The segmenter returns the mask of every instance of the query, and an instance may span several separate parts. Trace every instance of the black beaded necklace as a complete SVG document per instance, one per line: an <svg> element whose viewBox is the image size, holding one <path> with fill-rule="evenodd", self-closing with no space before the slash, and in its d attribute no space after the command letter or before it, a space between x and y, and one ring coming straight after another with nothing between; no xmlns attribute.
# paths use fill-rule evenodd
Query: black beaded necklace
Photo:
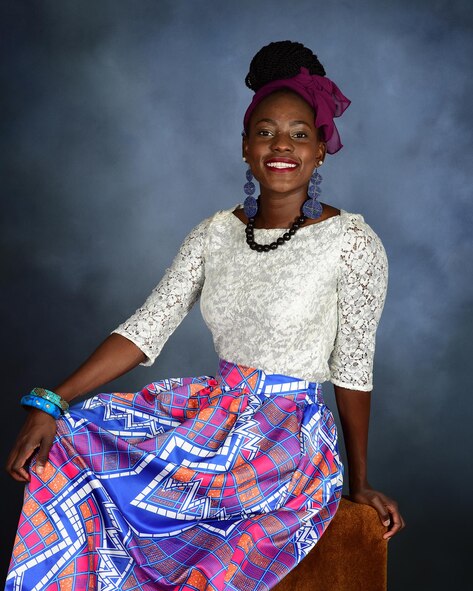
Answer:
<svg viewBox="0 0 473 591"><path fill-rule="evenodd" d="M262 245L257 243L254 239L254 229L255 217L249 218L245 228L246 236L246 241L250 248L259 252L268 252L276 249L281 245L289 241L295 234L299 228L303 225L307 218L304 214L300 214L295 220L289 229L276 240L269 244Z"/></svg>

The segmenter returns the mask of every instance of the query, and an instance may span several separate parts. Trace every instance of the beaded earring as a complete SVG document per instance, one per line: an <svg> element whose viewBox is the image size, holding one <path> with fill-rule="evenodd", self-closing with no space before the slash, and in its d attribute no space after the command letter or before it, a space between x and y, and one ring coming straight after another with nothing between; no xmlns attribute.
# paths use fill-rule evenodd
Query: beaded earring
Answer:
<svg viewBox="0 0 473 591"><path fill-rule="evenodd" d="M246 182L244 186L244 190L246 197L244 203L244 209L245 215L249 218L254 218L258 210L258 204L257 200L254 196L256 186L253 182L253 174L249 166L246 173Z"/></svg>
<svg viewBox="0 0 473 591"><path fill-rule="evenodd" d="M308 194L309 198L305 201L302 207L302 212L307 218L316 219L322 215L323 209L322 205L317 200L321 193L320 185L322 181L322 176L318 172L316 167L310 179L308 189ZM322 161L318 164L321 165Z"/></svg>

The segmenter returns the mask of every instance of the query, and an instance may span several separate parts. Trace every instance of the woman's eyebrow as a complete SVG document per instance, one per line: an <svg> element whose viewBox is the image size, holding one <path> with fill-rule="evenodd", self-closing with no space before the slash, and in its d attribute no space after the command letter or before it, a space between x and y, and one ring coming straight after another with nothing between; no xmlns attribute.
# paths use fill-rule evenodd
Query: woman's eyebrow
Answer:
<svg viewBox="0 0 473 591"><path fill-rule="evenodd" d="M310 124L303 120L295 120L290 122L290 125L295 125L302 124L308 126L306 127L310 127Z"/></svg>
<svg viewBox="0 0 473 591"><path fill-rule="evenodd" d="M310 124L303 120L294 120L289 123L291 126L296 125L302 124L308 126L306 127L310 127ZM257 124L265 122L266 123L270 123L275 125L278 123L274 120L269 118L263 118L259 120L255 123Z"/></svg>
<svg viewBox="0 0 473 591"><path fill-rule="evenodd" d="M268 123L275 124L277 123L273 120L269 118L263 118L259 120L255 123L257 124L265 122Z"/></svg>

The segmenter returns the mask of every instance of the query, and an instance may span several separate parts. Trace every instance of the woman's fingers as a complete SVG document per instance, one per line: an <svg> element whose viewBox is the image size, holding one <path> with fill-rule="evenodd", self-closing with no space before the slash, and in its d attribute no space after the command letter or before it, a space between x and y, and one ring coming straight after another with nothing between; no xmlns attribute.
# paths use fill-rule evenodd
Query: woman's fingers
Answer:
<svg viewBox="0 0 473 591"><path fill-rule="evenodd" d="M405 527L405 523L399 511L397 503L393 500L383 495L379 495L372 501L377 503L375 507L377 509L383 524L388 527L388 531L383 535L383 539L388 540Z"/></svg>
<svg viewBox="0 0 473 591"><path fill-rule="evenodd" d="M8 473L16 480L23 482L27 482L31 479L26 468L30 461L33 454L40 444L36 445L27 445L15 446L8 460L6 468Z"/></svg>
<svg viewBox="0 0 473 591"><path fill-rule="evenodd" d="M31 479L28 470L28 466L35 451L39 448L39 453L40 467L44 468L56 431L56 421L50 416L42 411L33 409L29 411L27 419L7 460L5 468L12 478L21 482L27 482Z"/></svg>
<svg viewBox="0 0 473 591"><path fill-rule="evenodd" d="M403 520L397 508L390 505L388 505L388 509L390 512L391 518L389 528L387 532L383 535L383 539L388 540L401 530L405 525Z"/></svg>
<svg viewBox="0 0 473 591"><path fill-rule="evenodd" d="M376 509L379 518L384 527L388 527L387 531L383 535L383 539L388 540L405 527L405 522L399 511L397 503L382 493L369 487L357 491L351 495L354 501L371 505Z"/></svg>
<svg viewBox="0 0 473 591"><path fill-rule="evenodd" d="M49 453L55 436L49 437L45 436L41 442L37 456L35 470L37 474L41 475L48 460Z"/></svg>
<svg viewBox="0 0 473 591"><path fill-rule="evenodd" d="M372 505L377 511L382 524L388 528L391 524L391 513L388 508L388 507L380 496L376 494L371 500Z"/></svg>

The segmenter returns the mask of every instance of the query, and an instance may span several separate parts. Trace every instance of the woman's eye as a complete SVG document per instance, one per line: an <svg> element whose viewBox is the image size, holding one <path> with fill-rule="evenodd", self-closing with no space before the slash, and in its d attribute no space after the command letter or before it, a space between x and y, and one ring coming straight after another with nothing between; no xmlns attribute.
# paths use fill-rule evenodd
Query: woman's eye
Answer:
<svg viewBox="0 0 473 591"><path fill-rule="evenodd" d="M299 138L307 138L308 136L308 134L304 132L300 131L301 132L296 132L294 135L294 137Z"/></svg>
<svg viewBox="0 0 473 591"><path fill-rule="evenodd" d="M266 137L271 135L271 131L269 130L263 130L265 129L257 131L257 135L258 135Z"/></svg>

